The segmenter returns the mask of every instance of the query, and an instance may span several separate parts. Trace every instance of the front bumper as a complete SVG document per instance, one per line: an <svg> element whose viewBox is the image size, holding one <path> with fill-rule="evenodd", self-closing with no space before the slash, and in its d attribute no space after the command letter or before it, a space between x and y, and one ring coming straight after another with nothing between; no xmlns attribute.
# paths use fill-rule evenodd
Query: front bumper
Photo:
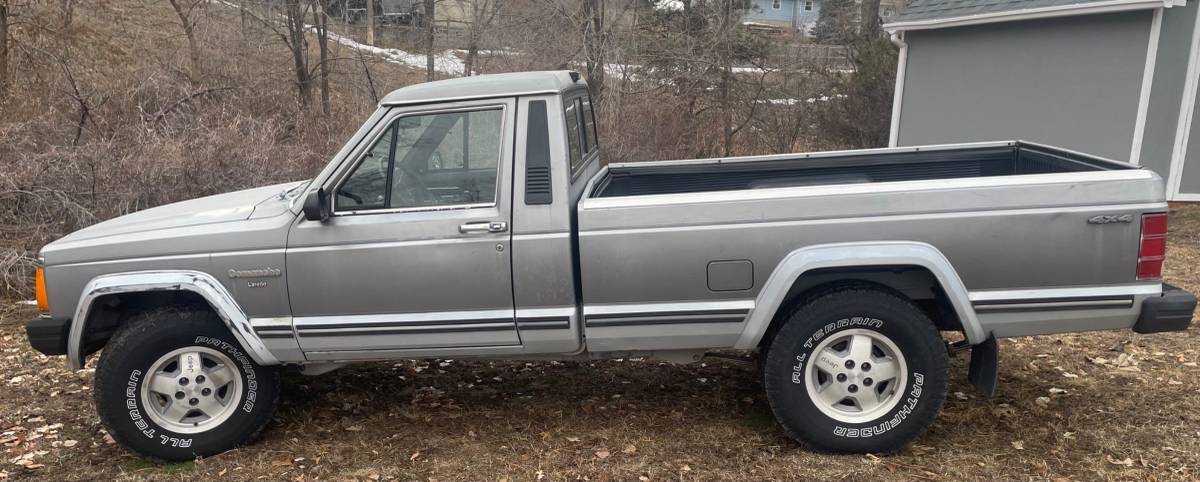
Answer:
<svg viewBox="0 0 1200 482"><path fill-rule="evenodd" d="M1162 296L1149 298L1143 301L1141 312L1136 322L1132 328L1136 333L1153 333L1186 330L1191 322L1193 314L1198 301L1194 295L1180 288L1164 283Z"/></svg>
<svg viewBox="0 0 1200 482"><path fill-rule="evenodd" d="M40 318L26 322L26 332L31 346L36 350L44 354L54 356L67 354L70 323L70 319Z"/></svg>

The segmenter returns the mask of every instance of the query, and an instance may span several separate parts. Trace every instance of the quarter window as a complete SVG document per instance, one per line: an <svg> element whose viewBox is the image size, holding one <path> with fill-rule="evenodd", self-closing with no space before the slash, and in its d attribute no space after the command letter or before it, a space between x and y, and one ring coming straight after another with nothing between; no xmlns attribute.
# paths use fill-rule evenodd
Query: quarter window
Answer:
<svg viewBox="0 0 1200 482"><path fill-rule="evenodd" d="M583 144L581 127L579 123L578 110L579 112L578 102L572 100L567 102L564 114L567 129L568 145L570 159L572 172L581 164L583 157Z"/></svg>
<svg viewBox="0 0 1200 482"><path fill-rule="evenodd" d="M773 0L772 4L772 8L777 10L782 8L781 7L781 0Z"/></svg>
<svg viewBox="0 0 1200 482"><path fill-rule="evenodd" d="M503 109L498 109L439 113L409 116L396 119L368 151L350 176L336 191L338 211L354 211L395 208L429 207L486 203L495 203L501 141L503 136Z"/></svg>
<svg viewBox="0 0 1200 482"><path fill-rule="evenodd" d="M814 3L813 0L806 0L804 3L804 10L807 11L812 11L814 7Z"/></svg>
<svg viewBox="0 0 1200 482"><path fill-rule="evenodd" d="M581 99L582 105L582 109L581 113L583 119L585 136L587 140L587 144L584 151L589 154L597 150L598 146L598 139L596 131L596 127L594 113L590 97L585 97Z"/></svg>

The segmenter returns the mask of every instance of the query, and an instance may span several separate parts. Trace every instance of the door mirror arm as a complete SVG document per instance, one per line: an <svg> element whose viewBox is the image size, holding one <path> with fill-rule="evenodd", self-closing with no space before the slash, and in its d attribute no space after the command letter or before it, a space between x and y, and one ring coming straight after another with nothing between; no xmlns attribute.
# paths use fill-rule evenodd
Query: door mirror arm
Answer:
<svg viewBox="0 0 1200 482"><path fill-rule="evenodd" d="M331 209L328 195L323 187L317 190L309 193L304 202L303 207L303 212L306 220L323 222L329 218L331 214Z"/></svg>

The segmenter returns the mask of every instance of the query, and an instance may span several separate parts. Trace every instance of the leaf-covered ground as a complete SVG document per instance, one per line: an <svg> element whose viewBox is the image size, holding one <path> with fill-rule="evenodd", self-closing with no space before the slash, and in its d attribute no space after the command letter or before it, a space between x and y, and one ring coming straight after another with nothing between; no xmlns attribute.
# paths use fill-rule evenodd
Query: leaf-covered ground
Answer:
<svg viewBox="0 0 1200 482"><path fill-rule="evenodd" d="M281 410L260 441L245 448L195 462L162 466L148 464L113 444L101 427L92 405L92 369L68 372L61 357L45 357L29 349L21 325L33 311L8 300L0 312L0 479L77 480L121 479L306 480L548 480L575 479L665 480L686 479L912 479L1197 480L1200 470L1200 330L1147 336L1121 331L1002 340L1002 379L996 398L981 398L965 383L966 359L953 362L953 384L941 415L929 433L895 457L833 456L808 452L784 437L773 421L752 367L718 359L690 367L640 360L593 362L497 362L446 360L359 365L316 377L288 375ZM1195 292L1200 290L1200 205L1174 209L1167 279Z"/></svg>

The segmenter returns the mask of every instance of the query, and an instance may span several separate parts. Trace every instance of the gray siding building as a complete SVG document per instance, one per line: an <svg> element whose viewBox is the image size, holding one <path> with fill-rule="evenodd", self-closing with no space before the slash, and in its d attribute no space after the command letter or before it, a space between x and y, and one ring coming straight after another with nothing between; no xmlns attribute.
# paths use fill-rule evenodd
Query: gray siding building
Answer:
<svg viewBox="0 0 1200 482"><path fill-rule="evenodd" d="M1200 121L1195 122L1200 74L1200 0L915 0L884 28L901 49L893 113L890 144L896 146L1016 139L1042 142L1145 166L1164 176L1170 200L1200 201Z"/></svg>

